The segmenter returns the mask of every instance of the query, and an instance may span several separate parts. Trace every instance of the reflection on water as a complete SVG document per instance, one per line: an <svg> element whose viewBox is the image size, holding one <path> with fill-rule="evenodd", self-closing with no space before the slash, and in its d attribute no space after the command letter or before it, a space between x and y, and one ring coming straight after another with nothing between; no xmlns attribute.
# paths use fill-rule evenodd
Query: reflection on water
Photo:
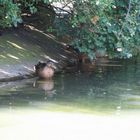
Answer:
<svg viewBox="0 0 140 140"><path fill-rule="evenodd" d="M119 114L130 111L139 111L140 109L140 63L134 64L133 62L129 62L125 64L127 62L116 62L122 65L122 67L107 67L99 66L96 71L88 73L82 73L78 72L74 74L69 73L69 74L56 75L55 80L44 81L33 79L19 81L17 82L1 83L0 88L0 108L17 108L15 107L43 109L47 111L75 112L80 112L108 114Z"/></svg>
<svg viewBox="0 0 140 140"><path fill-rule="evenodd" d="M45 97L46 95L45 100L47 96L48 97L53 97L53 95L55 92L56 91L52 89L54 89L54 81L52 80L42 80L38 81L40 80L36 80L33 85L34 88L39 88L45 91Z"/></svg>
<svg viewBox="0 0 140 140"><path fill-rule="evenodd" d="M110 66L105 67L101 66L97 67L97 71L85 73L78 72L73 74L69 73L55 76L53 80L47 81L43 81L35 79L22 80L20 81L5 83L0 83L0 140L42 140L46 139L53 140L88 140L96 139L101 140L132 140L132 139L136 140L140 139L139 133L140 125L139 117L140 115L140 63L135 64L133 63L124 64L124 62L121 62L122 67Z"/></svg>

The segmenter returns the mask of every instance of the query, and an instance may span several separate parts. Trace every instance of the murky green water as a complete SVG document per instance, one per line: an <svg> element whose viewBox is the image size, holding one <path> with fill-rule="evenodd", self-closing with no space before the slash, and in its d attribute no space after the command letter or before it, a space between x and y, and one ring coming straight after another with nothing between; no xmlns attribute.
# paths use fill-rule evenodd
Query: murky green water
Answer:
<svg viewBox="0 0 140 140"><path fill-rule="evenodd" d="M43 140L47 139L52 140L91 140L95 139L100 140L136 140L140 139L139 133L140 127L140 63L135 64L131 62L126 63L124 62L112 62L114 63L123 65L118 67L115 66L97 67L95 72L85 73L77 72L73 74L69 73L56 75L52 81L39 81L35 79L31 79L6 83L0 83L0 140Z"/></svg>
<svg viewBox="0 0 140 140"><path fill-rule="evenodd" d="M77 72L73 74L71 73L56 75L52 81L41 81L34 79L24 80L15 82L3 83L0 84L0 109L9 109L24 108L28 109L29 108L48 111L71 112L77 112L97 114L106 114L104 115L114 114L112 115L121 114L127 112L140 112L140 63L134 64L133 61L128 63L122 62L115 62L123 65L120 67L98 67L95 72L85 73Z"/></svg>

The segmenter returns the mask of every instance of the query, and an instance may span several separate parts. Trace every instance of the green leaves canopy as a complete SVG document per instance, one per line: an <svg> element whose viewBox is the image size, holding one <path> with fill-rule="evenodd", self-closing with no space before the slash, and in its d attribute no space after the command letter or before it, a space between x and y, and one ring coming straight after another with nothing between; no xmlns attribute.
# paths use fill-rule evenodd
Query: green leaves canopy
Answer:
<svg viewBox="0 0 140 140"><path fill-rule="evenodd" d="M17 26L17 24L23 22L21 17L23 9L28 8L32 14L33 13L37 12L37 4L40 2L51 4L53 1L58 2L63 2L67 3L72 2L73 6L72 12L70 14L68 19L67 24L63 24L63 27L58 25L56 30L59 34L61 30L61 35L67 34L70 28L74 31L71 36L72 36L71 44L76 48L78 48L80 52L86 53L92 59L96 57L95 52L99 50L102 52L106 52L111 58L115 57L124 58L129 58L135 55L137 55L140 50L140 1L138 0L0 0L0 27L4 27ZM64 21L65 23L65 18Z"/></svg>

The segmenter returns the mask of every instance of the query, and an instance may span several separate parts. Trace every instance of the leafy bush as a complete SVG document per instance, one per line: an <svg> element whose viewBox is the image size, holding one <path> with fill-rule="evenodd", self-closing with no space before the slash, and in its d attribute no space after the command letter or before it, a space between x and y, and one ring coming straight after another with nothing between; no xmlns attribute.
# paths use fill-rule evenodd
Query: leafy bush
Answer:
<svg viewBox="0 0 140 140"><path fill-rule="evenodd" d="M72 3L73 7L70 12L68 10L68 16L67 20L65 19L61 19L61 26L58 22L57 30L58 33L61 33L61 35L70 33L72 37L71 44L81 52L86 53L92 59L96 57L96 51L107 53L109 57L129 58L133 56L137 55L140 50L140 10L140 0L0 0L0 26L2 27L17 26L17 24L22 22L21 14L24 9L29 9L31 13L37 12L37 7L38 3L42 2L50 5L53 1L58 2L63 2L68 3Z"/></svg>
<svg viewBox="0 0 140 140"><path fill-rule="evenodd" d="M3 27L8 27L12 25L13 24L14 26L17 26L18 21L20 24L22 21L20 14L20 7L19 9L18 4L14 4L12 0L0 0L0 26Z"/></svg>
<svg viewBox="0 0 140 140"><path fill-rule="evenodd" d="M32 14L37 12L37 10L36 5L40 2L48 3L47 2L49 1L47 0L0 0L0 27L9 27L13 26L17 27L18 23L22 23L22 19L21 15L22 13L25 9L29 9L30 13Z"/></svg>
<svg viewBox="0 0 140 140"><path fill-rule="evenodd" d="M75 3L74 9L74 13L71 21L72 27L77 29L73 43L75 47L79 49L80 51L88 54L90 58L95 58L95 53L97 50L101 50L105 52L109 55L109 57L129 58L133 56L133 55L137 55L140 45L140 17L137 15L140 15L140 1L138 0L92 0L86 1L80 0L76 0Z"/></svg>

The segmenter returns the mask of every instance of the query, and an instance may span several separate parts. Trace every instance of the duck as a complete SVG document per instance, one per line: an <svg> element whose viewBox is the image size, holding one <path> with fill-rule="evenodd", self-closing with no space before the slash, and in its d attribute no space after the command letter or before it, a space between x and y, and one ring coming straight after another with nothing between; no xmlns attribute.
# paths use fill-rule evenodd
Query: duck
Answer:
<svg viewBox="0 0 140 140"><path fill-rule="evenodd" d="M53 62L51 61L47 61L49 62L44 63L46 62L38 62L38 64L34 66L35 72L36 74L39 78L49 80L53 78L55 71L55 67Z"/></svg>

